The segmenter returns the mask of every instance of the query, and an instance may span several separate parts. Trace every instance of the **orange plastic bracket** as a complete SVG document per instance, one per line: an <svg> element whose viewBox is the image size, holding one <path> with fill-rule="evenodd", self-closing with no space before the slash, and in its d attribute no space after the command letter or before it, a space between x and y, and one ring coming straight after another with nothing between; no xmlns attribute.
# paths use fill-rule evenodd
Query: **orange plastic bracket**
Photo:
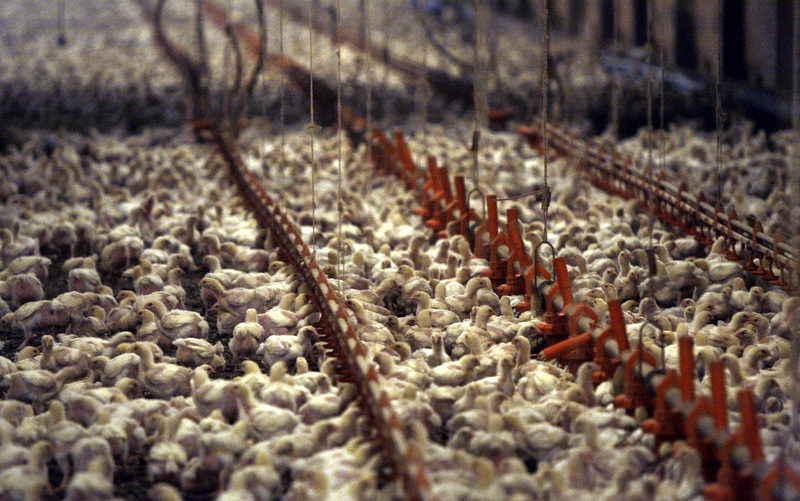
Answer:
<svg viewBox="0 0 800 501"><path fill-rule="evenodd" d="M615 299L608 302L608 307L612 331L618 344L618 349L620 354L629 349L629 345L624 318L619 300Z"/></svg>
<svg viewBox="0 0 800 501"><path fill-rule="evenodd" d="M726 391L724 375L724 366L722 360L718 359L709 363L709 369L711 384L712 412L716 429L721 430L727 429L728 424L727 413Z"/></svg>
<svg viewBox="0 0 800 501"><path fill-rule="evenodd" d="M752 227L751 241L747 263L743 267L744 270L750 271L757 275L763 275L763 270L755 264L755 260L760 256L756 249L757 239L756 234L763 231L763 229L759 221L756 220Z"/></svg>
<svg viewBox="0 0 800 501"><path fill-rule="evenodd" d="M455 199L455 203L459 213L459 232L469 243L470 239L468 227L469 221L469 217L466 198L466 192L464 175L454 176L454 181L456 194Z"/></svg>
<svg viewBox="0 0 800 501"><path fill-rule="evenodd" d="M680 375L681 381L680 386L682 393L682 399L687 402L694 400L695 396L694 375L693 341L690 336L686 335L678 338L679 350L679 359Z"/></svg>
<svg viewBox="0 0 800 501"><path fill-rule="evenodd" d="M520 294L524 293L524 281L523 272L526 266L530 265L531 259L524 251L524 247L518 226L518 210L515 208L508 208L506 215L507 219L506 226L506 241L509 248L509 254L506 260L505 283L498 288L498 292L502 294Z"/></svg>
<svg viewBox="0 0 800 501"><path fill-rule="evenodd" d="M614 403L617 407L624 408L631 415L637 407L643 406L648 409L652 409L648 390L642 381L635 372L636 366L640 361L646 362L655 367L657 362L651 354L643 349L632 349L625 361L625 370L624 393L615 397Z"/></svg>
<svg viewBox="0 0 800 501"><path fill-rule="evenodd" d="M566 339L555 344L551 345L544 349L541 353L548 361L556 358L561 358L575 349L588 347L592 341L590 332L588 332L577 336L573 336Z"/></svg>
<svg viewBox="0 0 800 501"><path fill-rule="evenodd" d="M734 209L730 208L728 212L727 229L727 237L728 247L726 255L726 259L733 261L737 261L742 258L736 253L736 242L733 237L732 230L732 221L738 219L738 215Z"/></svg>
<svg viewBox="0 0 800 501"><path fill-rule="evenodd" d="M683 430L682 425L683 418L680 411L674 411L669 408L665 399L667 390L673 387L680 388L680 379L678 373L673 369L669 369L656 388L655 410L652 418L645 421L642 426L644 431L655 434L658 446L665 441L672 441L682 437Z"/></svg>
<svg viewBox="0 0 800 501"><path fill-rule="evenodd" d="M574 337L583 333L578 332L578 326L577 324L580 319L584 317L588 317L592 319L592 323L590 329L590 331L595 328L598 318L597 313L585 303L574 303L568 310L568 320L567 327L569 335Z"/></svg>
<svg viewBox="0 0 800 501"><path fill-rule="evenodd" d="M786 462L779 459L768 471L764 477L758 490L759 501L772 501L774 492L778 489L782 482L785 485L792 485L796 490L800 491L800 477L797 472L792 469Z"/></svg>
<svg viewBox="0 0 800 501"><path fill-rule="evenodd" d="M713 416L713 411L711 402L708 397L700 396L689 411L684 423L684 431L687 438L687 443L698 451L702 460L702 470L704 478L709 482L714 481L719 464L714 452L713 441L709 438L703 438L699 433L697 427L697 423L700 418L705 415Z"/></svg>
<svg viewBox="0 0 800 501"><path fill-rule="evenodd" d="M701 204L707 201L704 193L700 192L696 198L696 204L694 220L695 229L696 233L695 238L698 242L705 246L710 246L713 242L710 236L711 229L701 220L700 216L702 212Z"/></svg>

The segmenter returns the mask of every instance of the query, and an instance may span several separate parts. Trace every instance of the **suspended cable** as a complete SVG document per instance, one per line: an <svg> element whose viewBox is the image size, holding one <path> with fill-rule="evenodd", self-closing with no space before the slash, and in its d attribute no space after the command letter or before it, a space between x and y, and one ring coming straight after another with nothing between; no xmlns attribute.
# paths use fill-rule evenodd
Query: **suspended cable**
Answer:
<svg viewBox="0 0 800 501"><path fill-rule="evenodd" d="M659 176L666 170L666 152L667 132L665 128L665 44L662 39L659 49L659 70L660 74L659 83L659 128L661 132L660 143ZM664 0L662 0L660 12L662 17L661 22L662 28L665 32L665 24L667 17L666 12L666 6ZM661 191L660 183L658 190ZM662 210L657 207L656 210Z"/></svg>
<svg viewBox="0 0 800 501"><path fill-rule="evenodd" d="M647 69L646 79L647 91L647 159L646 172L648 185L653 186L653 150L655 146L653 123L652 69L653 49L653 21L655 4L648 2L646 7L647 39L646 47ZM654 288L654 278L657 272L656 267L654 244L655 207L648 206L649 220L648 250L649 292L651 298L655 301ZM649 192L644 193L646 205L651 205L648 199L652 197ZM663 124L663 109L661 119ZM662 59L660 64L664 64Z"/></svg>
<svg viewBox="0 0 800 501"><path fill-rule="evenodd" d="M717 191L716 196L717 201L722 202L721 193L722 186L721 171L721 150L723 119L723 114L721 100L721 74L723 61L722 56L722 33L724 21L721 0L717 0L717 8L718 24L716 44L717 59L715 81L715 88L716 100L715 107L716 129L716 143L715 158Z"/></svg>
<svg viewBox="0 0 800 501"><path fill-rule="evenodd" d="M421 147L420 158L417 163L419 165L424 165L426 156L428 151L427 138L427 114L431 91L428 81L427 66L427 53L428 39L425 35L425 31L423 13L419 8L414 10L417 20L418 33L417 34L420 51L420 58L418 79L416 88L417 94L416 98L417 102L419 122L418 127Z"/></svg>
<svg viewBox="0 0 800 501"><path fill-rule="evenodd" d="M260 41L259 50L259 59L250 78L247 91L248 99L247 103L249 108L255 105L254 100L252 97L252 89L255 89L257 83L258 75L263 68L263 65L268 53L269 45L268 37L269 33L267 15L264 10L263 0L255 0L257 12L257 16L259 20ZM261 167L263 172L268 172L267 162L265 162L266 153L266 148L262 146ZM266 97L267 94L267 79L262 77L262 89ZM282 172L282 159L279 163L279 172ZM265 109L265 115L267 114Z"/></svg>
<svg viewBox="0 0 800 501"><path fill-rule="evenodd" d="M485 198L479 184L479 159L482 118L486 116L485 64L483 64L484 34L486 27L486 6L483 0L474 0L474 15L475 23L474 27L475 39L473 49L473 68L474 74L473 101L474 112L472 141L470 149L472 157L472 183L473 187L467 198L467 214L471 213L470 204L472 193L478 193L481 197L481 202L485 213Z"/></svg>
<svg viewBox="0 0 800 501"><path fill-rule="evenodd" d="M228 77L231 73L230 68L230 56L232 37L230 29L231 19L231 8L232 10L231 0L226 0L225 5L226 27L225 25L226 41L223 50L223 74L220 79L220 120L229 115L232 93L228 91Z"/></svg>
<svg viewBox="0 0 800 501"><path fill-rule="evenodd" d="M659 85L659 127L662 132L661 151L661 156L659 166L660 173L665 170L666 143L667 133L665 129L665 52L664 43L660 43L659 60L659 70L660 74ZM662 30L665 30L666 12L666 6L664 0L661 0Z"/></svg>
<svg viewBox="0 0 800 501"><path fill-rule="evenodd" d="M316 206L315 183L316 171L315 148L314 140L316 131L318 127L315 122L314 103L314 78L313 35L314 31L313 22L313 2L309 1L308 23L309 41L309 92L310 114L310 123L308 127L310 138L311 185L311 193L312 199L311 203L312 215L312 231L311 240L312 252L316 254Z"/></svg>
<svg viewBox="0 0 800 501"><path fill-rule="evenodd" d="M488 111L487 87L488 61L488 45L487 35L489 20L489 10L486 0L475 0L475 25L474 64L474 105L475 109L474 122L475 129L480 129L484 127L487 119Z"/></svg>
<svg viewBox="0 0 800 501"><path fill-rule="evenodd" d="M342 286L342 281L344 274L344 256L342 250L342 222L343 214L342 191L342 95L341 68L341 9L340 0L336 0L336 13L335 36L337 67L336 83L337 87L337 203L338 225L338 236L337 247L339 271L339 291L344 295L344 289Z"/></svg>
<svg viewBox="0 0 800 501"><path fill-rule="evenodd" d="M209 75L208 71L209 67L208 62L208 50L203 22L203 11L199 1L196 5L195 20L195 36L198 49L198 80L199 92L196 94L206 94ZM202 103L193 96L195 110L192 110L195 118L206 117L210 110L198 109Z"/></svg>
<svg viewBox="0 0 800 501"><path fill-rule="evenodd" d="M387 92L389 71L389 54L388 50L389 32L389 26L391 22L390 14L388 4L388 0L383 0L382 5L382 19L381 21L383 34L382 47L383 70L381 87L382 93L385 96ZM391 109L391 105L384 101L383 116L384 122L388 121L389 117L389 112Z"/></svg>
<svg viewBox="0 0 800 501"><path fill-rule="evenodd" d="M372 141L371 137L373 126L372 103L372 50L366 50L366 76L366 136L367 158L370 162L372 158ZM369 0L363 0L363 5L362 15L364 24L364 47L371 49L372 45L370 10L370 5Z"/></svg>
<svg viewBox="0 0 800 501"><path fill-rule="evenodd" d="M65 6L66 0L59 0L57 6L57 42L58 46L62 47L66 45L67 40L66 39L65 16Z"/></svg>
<svg viewBox="0 0 800 501"><path fill-rule="evenodd" d="M533 190L525 193L503 197L496 198L496 202L514 200L525 198L531 196L536 197L534 198L540 199L548 191L544 189Z"/></svg>
<svg viewBox="0 0 800 501"><path fill-rule="evenodd" d="M285 71L280 71L279 84L279 90L280 140L279 163L279 172L285 173L285 92L286 78ZM283 61L285 56L284 47L284 0L280 0L279 7L279 52L280 60Z"/></svg>
<svg viewBox="0 0 800 501"><path fill-rule="evenodd" d="M611 135L614 142L618 138L619 128L619 104L620 86L618 68L618 64L615 63L612 68L612 82L611 105ZM619 58L619 0L614 0L612 24L613 48L613 53L615 58Z"/></svg>
<svg viewBox="0 0 800 501"><path fill-rule="evenodd" d="M792 168L789 170L794 173L794 179L793 186L800 186L800 0L794 0L793 19L792 56L792 97L791 120L795 139L791 151L792 155L791 162ZM793 191L795 199L794 206L800 206L800 198L798 198L798 191Z"/></svg>
<svg viewBox="0 0 800 501"><path fill-rule="evenodd" d="M548 0L542 0L542 39L541 43L542 75L542 97L543 101L542 118L543 165L544 188L545 192L542 198L542 208L544 228L543 229L543 241L548 242L548 214L550 199L550 190L548 182L548 125L547 121L548 111L549 71L548 65L549 55L549 23Z"/></svg>
<svg viewBox="0 0 800 501"><path fill-rule="evenodd" d="M794 172L792 186L794 186L794 207L800 205L796 188L800 183L800 162L798 156L798 149L800 145L800 0L794 0L793 11L792 58L792 123L794 139L791 149L791 163L790 172ZM800 314L795 310L794 315L794 326L789 363L787 367L789 380L792 381L792 394L791 430L796 440L800 438L800 383L797 378L798 364L800 357L800 329L797 324L800 320ZM791 269L786 271L791 274ZM800 265L797 270L800 272Z"/></svg>
<svg viewBox="0 0 800 501"><path fill-rule="evenodd" d="M652 174L653 168L652 156L654 143L653 119L652 73L653 33L653 6L649 1L646 5L646 27L647 31L646 54L646 84L647 106L647 162L645 167L648 185L653 186ZM654 215L651 207L649 211L649 240L648 247L652 252L653 246ZM648 204L650 196L649 192L644 192L645 204Z"/></svg>

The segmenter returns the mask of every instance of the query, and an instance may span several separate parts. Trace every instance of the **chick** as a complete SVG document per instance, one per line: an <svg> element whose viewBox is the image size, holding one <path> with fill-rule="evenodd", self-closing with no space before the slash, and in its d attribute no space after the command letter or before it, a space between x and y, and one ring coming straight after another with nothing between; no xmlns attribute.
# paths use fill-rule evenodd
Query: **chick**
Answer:
<svg viewBox="0 0 800 501"><path fill-rule="evenodd" d="M68 290L79 292L96 292L102 286L102 282L98 272L95 267L94 258L86 260L81 267L70 270L68 274Z"/></svg>
<svg viewBox="0 0 800 501"><path fill-rule="evenodd" d="M191 393L191 381L193 370L168 363L155 363L153 353L146 344L137 341L132 348L132 352L139 356L140 360L138 377L144 388L156 397L165 399L180 395L188 397Z"/></svg>
<svg viewBox="0 0 800 501"><path fill-rule="evenodd" d="M81 501L90 499L99 501L112 499L114 489L113 488L112 477L103 457L97 457L91 461L85 469L79 469L77 473L71 478L66 488L65 501Z"/></svg>
<svg viewBox="0 0 800 501"><path fill-rule="evenodd" d="M50 335L44 335L42 338L42 347L40 364L41 368L53 371L57 371L63 368L72 366L76 368L81 376L88 372L89 366L89 358L87 354L75 348L63 347L55 347L55 339Z"/></svg>
<svg viewBox="0 0 800 501"><path fill-rule="evenodd" d="M41 404L56 396L66 382L80 376L80 368L70 366L62 369L57 374L44 370L31 370L19 371L6 376L8 387L5 398L11 398L34 404Z"/></svg>
<svg viewBox="0 0 800 501"><path fill-rule="evenodd" d="M52 266L52 261L46 257L33 255L35 256L21 256L16 258L7 264L6 268L0 273L0 279L4 279L19 274L30 273L36 276L37 279L41 281L48 277L50 264Z"/></svg>
<svg viewBox="0 0 800 501"><path fill-rule="evenodd" d="M0 419L0 472L14 466L22 465L28 462L29 452L28 448L15 444L13 439L14 431L13 425L8 421L4 419Z"/></svg>
<svg viewBox="0 0 800 501"><path fill-rule="evenodd" d="M90 367L93 373L94 377L104 385L113 385L123 378L129 378L138 379L139 373L139 368L141 360L139 356L134 353L122 353L110 359L106 356L102 355L94 357L90 362Z"/></svg>
<svg viewBox="0 0 800 501"><path fill-rule="evenodd" d="M161 418L158 424L159 430L157 434L156 441L149 450L147 456L147 467L148 477L154 482L180 483L180 475L189 459L185 449L173 439L180 420L180 415L174 415L167 418Z"/></svg>
<svg viewBox="0 0 800 501"><path fill-rule="evenodd" d="M7 499L40 499L51 494L51 487L48 477L47 461L53 453L53 448L49 442L39 441L31 448L27 464L14 466L3 471L0 475L0 498Z"/></svg>
<svg viewBox="0 0 800 501"><path fill-rule="evenodd" d="M52 301L47 300L41 300L23 304L12 313L8 313L0 319L0 329L6 329L10 328L23 331L24 337L23 341L17 349L22 349L26 347L32 336L33 331L50 327L54 324L54 314Z"/></svg>
<svg viewBox="0 0 800 501"><path fill-rule="evenodd" d="M201 366L195 369L191 382L192 390L192 399L201 416L208 416L216 411L221 412L224 418L230 421L236 421L238 414L237 401L233 383L229 381L209 379L207 367Z"/></svg>
<svg viewBox="0 0 800 501"><path fill-rule="evenodd" d="M228 346L234 358L234 363L238 364L241 359L250 358L256 354L259 344L263 342L266 336L264 328L258 321L256 309L250 308L246 311L245 320L234 327L232 336Z"/></svg>
<svg viewBox="0 0 800 501"><path fill-rule="evenodd" d="M297 336L289 335L271 335L266 338L264 342L260 344L256 352L256 356L262 356L264 365L270 367L280 361L290 364L301 356L304 357L309 356L311 349L317 337L317 333L313 326L304 326L298 332Z"/></svg>
<svg viewBox="0 0 800 501"><path fill-rule="evenodd" d="M277 434L290 432L299 422L298 417L291 411L271 405L260 403L256 400L248 385L238 381L235 386L241 415L246 415L252 424L248 432L254 439L265 440Z"/></svg>
<svg viewBox="0 0 800 501"><path fill-rule="evenodd" d="M208 323L197 312L184 310L168 310L162 302L158 301L147 301L143 306L154 312L158 320L159 329L162 335L171 341L183 338L195 338L204 339L208 336L209 328Z"/></svg>
<svg viewBox="0 0 800 501"><path fill-rule="evenodd" d="M224 348L219 340L214 346L204 339L190 338L183 338L177 339L172 342L177 348L175 356L178 363L189 367L196 367L205 364L209 364L215 370L225 367L225 360L223 356Z"/></svg>
<svg viewBox="0 0 800 501"><path fill-rule="evenodd" d="M10 296L10 304L12 308L17 308L26 303L34 301L41 301L44 297L44 292L42 284L34 274L30 273L25 273L12 276L8 281Z"/></svg>

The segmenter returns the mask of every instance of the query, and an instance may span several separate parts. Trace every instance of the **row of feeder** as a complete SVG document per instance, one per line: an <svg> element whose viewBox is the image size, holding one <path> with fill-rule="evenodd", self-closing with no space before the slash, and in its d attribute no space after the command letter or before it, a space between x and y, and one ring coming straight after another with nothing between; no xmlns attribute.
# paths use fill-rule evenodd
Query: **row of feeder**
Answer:
<svg viewBox="0 0 800 501"><path fill-rule="evenodd" d="M614 405L632 414L639 408L645 409L649 418L643 422L644 430L655 435L657 444L682 439L699 451L703 464L703 475L709 483L703 494L716 501L797 499L800 494L800 476L782 462L766 463L758 429L753 391L746 389L740 390L741 427L733 431L728 426L724 369L721 359L710 363L711 397L695 395L693 343L689 336L679 338L679 370L663 367L640 343L633 347L629 341L619 300L608 301L610 326L598 325L598 314L585 303L574 301L565 261L558 256L552 260L553 277L539 262L536 249L533 258L525 253L514 208L508 210L505 230L498 229L496 196L486 195L486 220L470 209L463 176L453 177L454 193L445 167L439 167L434 157L428 157L427 172L416 169L401 131L390 141L380 129L373 130L372 163L376 169L396 176L417 193L421 206L416 211L440 238L455 232L465 237L476 255L488 259L490 264L487 274L498 294L524 294L526 300L516 306L518 310L530 308L536 298L543 307L545 319L539 326L547 341L547 346L538 356L544 360L556 359L574 371L585 361L592 360L602 368L593 375L595 384L611 378L620 383L621 392L614 400ZM760 263L767 263L766 252L759 250L759 240L753 239L753 252ZM785 285L791 287L790 274L781 272ZM696 238L705 238L708 234L698 230ZM685 211L685 203L679 200L676 207Z"/></svg>

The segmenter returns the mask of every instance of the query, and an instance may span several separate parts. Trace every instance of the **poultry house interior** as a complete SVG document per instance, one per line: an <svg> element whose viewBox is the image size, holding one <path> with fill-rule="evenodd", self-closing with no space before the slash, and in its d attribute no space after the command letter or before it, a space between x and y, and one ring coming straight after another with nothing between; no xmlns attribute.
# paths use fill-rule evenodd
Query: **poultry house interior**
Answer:
<svg viewBox="0 0 800 501"><path fill-rule="evenodd" d="M84 0L6 0L0 6L0 500L559 500L563 499L630 500L799 501L800 483L800 1L747 0L297 0Z"/></svg>

